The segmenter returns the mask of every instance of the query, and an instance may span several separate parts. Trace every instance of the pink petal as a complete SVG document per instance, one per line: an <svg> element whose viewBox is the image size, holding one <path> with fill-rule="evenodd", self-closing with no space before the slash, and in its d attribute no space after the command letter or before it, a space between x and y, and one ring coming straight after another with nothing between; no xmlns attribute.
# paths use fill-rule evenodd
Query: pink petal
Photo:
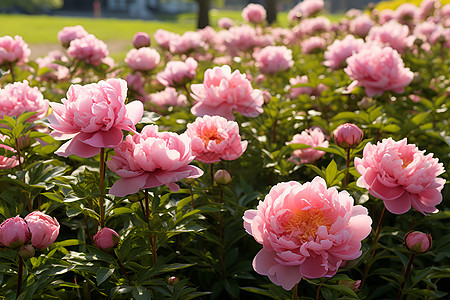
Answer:
<svg viewBox="0 0 450 300"><path fill-rule="evenodd" d="M397 198L401 196L405 191L404 186L388 187L380 182L378 178L376 178L370 187L369 192L374 196L383 200L392 200Z"/></svg>
<svg viewBox="0 0 450 300"><path fill-rule="evenodd" d="M314 278L318 278L324 276L327 272L329 270L322 265L323 261L323 257L321 256L309 256L300 267L301 273L304 277L313 279Z"/></svg>
<svg viewBox="0 0 450 300"><path fill-rule="evenodd" d="M83 142L93 147L104 148L114 148L120 144L122 142L123 138L123 133L120 129L113 127L110 130L106 131L98 131L92 134L90 138L83 140Z"/></svg>
<svg viewBox="0 0 450 300"><path fill-rule="evenodd" d="M126 117L131 120L132 124L135 125L142 119L143 113L143 106L142 102L138 101L134 101L126 105L126 111L127 109Z"/></svg>
<svg viewBox="0 0 450 300"><path fill-rule="evenodd" d="M395 214L402 214L408 211L411 207L411 201L410 194L406 192L398 198L394 200L385 200L383 201L387 210Z"/></svg>
<svg viewBox="0 0 450 300"><path fill-rule="evenodd" d="M255 217L256 216L258 211L256 210L246 210L243 217L244 223L244 227L248 234L252 235L251 225L252 221Z"/></svg>
<svg viewBox="0 0 450 300"><path fill-rule="evenodd" d="M110 194L121 197L128 195L133 194L139 191L145 184L147 180L148 175L149 174L145 173L141 175L136 177L126 178L122 178L115 182L109 191Z"/></svg>
<svg viewBox="0 0 450 300"><path fill-rule="evenodd" d="M71 140L70 140L61 146L55 153L56 154L60 156L67 157L71 155L76 155L81 157L86 158L92 157L96 155L100 152L100 148L94 147L91 146L86 144L79 140L78 136L76 136Z"/></svg>

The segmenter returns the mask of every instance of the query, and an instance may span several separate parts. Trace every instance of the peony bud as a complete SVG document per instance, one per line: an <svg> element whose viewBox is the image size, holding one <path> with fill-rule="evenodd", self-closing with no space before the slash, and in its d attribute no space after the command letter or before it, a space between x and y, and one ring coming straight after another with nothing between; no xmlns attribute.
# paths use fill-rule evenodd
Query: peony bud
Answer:
<svg viewBox="0 0 450 300"><path fill-rule="evenodd" d="M171 276L168 280L168 284L173 285L174 285L179 282L179 278L175 276Z"/></svg>
<svg viewBox="0 0 450 300"><path fill-rule="evenodd" d="M48 247L55 241L59 234L60 225L56 219L49 216L39 211L35 211L25 216L25 221L26 221L31 234L31 242L34 247L40 249L44 249Z"/></svg>
<svg viewBox="0 0 450 300"><path fill-rule="evenodd" d="M35 253L35 251L34 247L30 244L25 244L27 245L23 245L18 251L19 256L20 256L23 258L29 258L34 257Z"/></svg>
<svg viewBox="0 0 450 300"><path fill-rule="evenodd" d="M97 247L98 248L106 252L111 252L114 247L119 243L120 239L119 235L113 230L109 228L105 227L100 230L95 236L94 234L94 241Z"/></svg>
<svg viewBox="0 0 450 300"><path fill-rule="evenodd" d="M10 218L4 221L0 226L0 243L9 248L14 249L18 248L26 243L30 240L31 235L26 222L19 216L15 216L17 217Z"/></svg>
<svg viewBox="0 0 450 300"><path fill-rule="evenodd" d="M133 43L134 47L138 49L144 47L149 47L151 43L150 40L150 38L148 34L144 32L138 32L134 35L133 39Z"/></svg>
<svg viewBox="0 0 450 300"><path fill-rule="evenodd" d="M432 243L432 239L430 234L426 234L422 232L416 231L411 231L405 235L405 244L408 249L413 252L418 253L423 253L428 251L431 247Z"/></svg>
<svg viewBox="0 0 450 300"><path fill-rule="evenodd" d="M215 173L214 178L215 182L216 182L221 185L226 185L230 183L231 181L231 176L228 171L222 169L220 170L219 170Z"/></svg>
<svg viewBox="0 0 450 300"><path fill-rule="evenodd" d="M347 149L352 148L356 148L361 142L363 138L363 133L359 127L353 124L349 123L345 123L337 127L334 133L334 138L337 145L342 148Z"/></svg>

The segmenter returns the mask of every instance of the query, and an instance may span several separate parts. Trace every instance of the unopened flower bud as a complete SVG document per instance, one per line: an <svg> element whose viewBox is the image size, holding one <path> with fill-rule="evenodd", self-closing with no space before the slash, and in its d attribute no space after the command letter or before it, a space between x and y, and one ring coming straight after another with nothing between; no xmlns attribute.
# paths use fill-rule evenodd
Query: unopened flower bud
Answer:
<svg viewBox="0 0 450 300"><path fill-rule="evenodd" d="M428 251L431 247L432 243L432 239L430 234L422 233L424 232L415 231L411 231L405 235L405 244L408 249L413 252L418 253L423 253Z"/></svg>
<svg viewBox="0 0 450 300"><path fill-rule="evenodd" d="M356 148L361 142L363 138L363 133L361 129L357 126L348 122L337 127L334 133L334 138L337 145L342 148L347 149L352 148Z"/></svg>
<svg viewBox="0 0 450 300"><path fill-rule="evenodd" d="M228 171L222 169L220 170L219 170L215 173L214 178L215 182L216 182L221 185L226 185L230 183L231 181L231 176Z"/></svg>
<svg viewBox="0 0 450 300"><path fill-rule="evenodd" d="M7 219L0 225L0 243L3 245L12 249L16 249L20 247L26 243L30 240L31 234L28 227L26 222L19 216L18 216Z"/></svg>
<svg viewBox="0 0 450 300"><path fill-rule="evenodd" d="M105 227L100 230L95 236L94 234L94 241L97 247L98 248L106 252L111 252L115 246L119 243L120 239L119 235L113 230L109 228Z"/></svg>
<svg viewBox="0 0 450 300"><path fill-rule="evenodd" d="M34 248L31 244L25 244L27 245L23 245L18 251L18 255L19 255L23 258L29 258L34 257L35 253L35 249Z"/></svg>
<svg viewBox="0 0 450 300"><path fill-rule="evenodd" d="M354 291L356 291L358 290L361 283L361 280L351 281L343 280L339 280L339 285L343 285L346 286Z"/></svg>
<svg viewBox="0 0 450 300"><path fill-rule="evenodd" d="M174 285L179 282L179 278L175 276L171 276L168 280L168 284L173 285Z"/></svg>
<svg viewBox="0 0 450 300"><path fill-rule="evenodd" d="M133 39L133 43L134 47L138 49L144 47L149 47L151 43L150 40L150 38L148 34L144 32L138 32L134 35Z"/></svg>

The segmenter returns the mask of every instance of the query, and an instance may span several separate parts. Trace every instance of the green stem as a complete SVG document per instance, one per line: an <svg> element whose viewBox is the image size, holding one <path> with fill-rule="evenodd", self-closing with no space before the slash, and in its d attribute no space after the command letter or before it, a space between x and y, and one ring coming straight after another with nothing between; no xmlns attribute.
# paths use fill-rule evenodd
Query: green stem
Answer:
<svg viewBox="0 0 450 300"><path fill-rule="evenodd" d="M12 63L9 63L9 68L12 79L12 82L15 82L16 80L14 71L14 67Z"/></svg>
<svg viewBox="0 0 450 300"><path fill-rule="evenodd" d="M99 183L100 195L98 203L99 205L100 222L100 226L101 228L105 227L105 222L104 201L104 190L105 170L105 149L101 147L100 156L100 179Z"/></svg>
<svg viewBox="0 0 450 300"><path fill-rule="evenodd" d="M191 185L189 185L190 194L191 198L191 203L192 209L195 209L194 202L194 197L193 190Z"/></svg>
<svg viewBox="0 0 450 300"><path fill-rule="evenodd" d="M211 188L210 186L211 198L214 203L214 193L213 189L214 183L214 163L210 163L210 184Z"/></svg>
<svg viewBox="0 0 450 300"><path fill-rule="evenodd" d="M292 291L292 300L298 300L298 283L296 284L295 285Z"/></svg>
<svg viewBox="0 0 450 300"><path fill-rule="evenodd" d="M399 290L399 294L398 295L397 300L401 300L402 299L405 286L408 279L409 274L411 270L412 265L415 257L415 253L411 252L411 253L407 266L406 270L404 273L404 279Z"/></svg>
<svg viewBox="0 0 450 300"><path fill-rule="evenodd" d="M117 255L116 254L117 262L122 272L128 280L129 283L131 283L131 280L122 263L121 262L121 261Z"/></svg>
<svg viewBox="0 0 450 300"><path fill-rule="evenodd" d="M346 167L346 171L344 185L344 190L347 187L349 179L349 174L350 158L350 148L345 152L347 152Z"/></svg>
<svg viewBox="0 0 450 300"><path fill-rule="evenodd" d="M316 295L315 299L318 300L320 299L320 294L321 286L323 285L319 284L316 290Z"/></svg>
<svg viewBox="0 0 450 300"><path fill-rule="evenodd" d="M21 256L19 254L19 261L18 278L18 282L17 287L16 298L14 299L18 299L19 296L21 292L22 283L23 269L23 260Z"/></svg>

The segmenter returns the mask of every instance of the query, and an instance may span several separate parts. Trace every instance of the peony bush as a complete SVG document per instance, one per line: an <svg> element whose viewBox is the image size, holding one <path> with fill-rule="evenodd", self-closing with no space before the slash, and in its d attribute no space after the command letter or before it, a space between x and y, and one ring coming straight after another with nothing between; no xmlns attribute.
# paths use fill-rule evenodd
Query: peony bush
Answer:
<svg viewBox="0 0 450 300"><path fill-rule="evenodd" d="M450 192L448 187L450 160L450 76L450 8L437 0L425 0L418 6L406 2L394 10L352 10L336 23L321 15L326 8L323 0L304 0L290 10L288 28L267 25L265 7L251 3L242 12L242 20L220 19L218 25L180 35L167 31L130 33L129 52L121 62L111 59L107 45L80 25L62 28L56 37L62 46L33 61L27 43L19 36L0 37L0 195L0 296L9 299L448 299L450 256Z"/></svg>

